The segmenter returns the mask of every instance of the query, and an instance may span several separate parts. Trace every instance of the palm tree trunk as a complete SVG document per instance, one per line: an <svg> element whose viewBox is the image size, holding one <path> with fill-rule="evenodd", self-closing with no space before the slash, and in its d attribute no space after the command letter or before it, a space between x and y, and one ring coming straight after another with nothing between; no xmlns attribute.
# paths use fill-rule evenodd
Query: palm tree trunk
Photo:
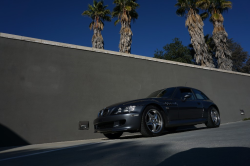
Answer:
<svg viewBox="0 0 250 166"><path fill-rule="evenodd" d="M231 58L232 52L229 50L227 42L228 36L228 35L224 28L222 19L220 20L222 21L214 21L213 24L214 25L213 38L215 44L216 52L215 57L219 59L217 60L218 64L218 68L220 69L232 71L233 64ZM220 16L222 17L222 15Z"/></svg>
<svg viewBox="0 0 250 166"><path fill-rule="evenodd" d="M204 24L200 16L200 15L197 14L195 10L191 9L190 9L187 16L186 25L188 28L189 33L191 37L191 42L195 51L195 55L196 63L201 65L202 66L214 68L215 67L214 65L212 56L208 53L208 47L206 43L205 42L203 28Z"/></svg>
<svg viewBox="0 0 250 166"><path fill-rule="evenodd" d="M93 31L94 29L94 34L92 38L92 47L95 48L100 49L104 49L104 42L103 38L101 34L101 29L98 27L94 26Z"/></svg>
<svg viewBox="0 0 250 166"><path fill-rule="evenodd" d="M132 38L132 34L133 36L132 31L130 25L130 21L126 15L125 13L124 13L121 20L121 25L120 36L119 51L121 52L130 54L131 52Z"/></svg>

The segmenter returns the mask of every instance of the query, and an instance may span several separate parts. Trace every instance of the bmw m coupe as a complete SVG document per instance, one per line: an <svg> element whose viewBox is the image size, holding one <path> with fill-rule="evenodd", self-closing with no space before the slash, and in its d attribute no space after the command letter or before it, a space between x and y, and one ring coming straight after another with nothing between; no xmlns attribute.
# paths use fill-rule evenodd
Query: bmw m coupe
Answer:
<svg viewBox="0 0 250 166"><path fill-rule="evenodd" d="M98 117L94 120L94 124L95 132L99 133L103 133L107 138L114 139L118 138L125 132L141 132L142 135L147 137L158 136L162 134L165 129L169 131L175 131L178 127L187 125L206 124L206 126L211 128L220 126L220 113L218 108L216 104L211 100L201 91L193 88L185 87L172 87L170 88L162 89L154 92L146 98L124 102L112 105L105 108L98 113Z"/></svg>

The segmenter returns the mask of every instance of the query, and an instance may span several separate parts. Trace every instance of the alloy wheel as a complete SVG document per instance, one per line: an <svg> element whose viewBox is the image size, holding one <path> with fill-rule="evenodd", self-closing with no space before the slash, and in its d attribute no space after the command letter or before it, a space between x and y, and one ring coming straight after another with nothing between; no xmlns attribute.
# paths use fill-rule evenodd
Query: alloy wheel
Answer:
<svg viewBox="0 0 250 166"><path fill-rule="evenodd" d="M163 124L163 119L159 111L155 109L150 109L147 113L145 117L145 121L148 128L152 133L158 133L162 130Z"/></svg>
<svg viewBox="0 0 250 166"><path fill-rule="evenodd" d="M213 121L215 125L219 125L220 123L220 116L217 110L216 109L212 109L211 111L211 115L212 121Z"/></svg>

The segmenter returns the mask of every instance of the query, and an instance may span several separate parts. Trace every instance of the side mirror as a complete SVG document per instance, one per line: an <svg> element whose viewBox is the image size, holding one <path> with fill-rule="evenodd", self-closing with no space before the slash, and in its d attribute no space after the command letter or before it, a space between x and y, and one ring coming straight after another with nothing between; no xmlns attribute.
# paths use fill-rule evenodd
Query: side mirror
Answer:
<svg viewBox="0 0 250 166"><path fill-rule="evenodd" d="M183 101L185 101L192 96L190 95L185 95Z"/></svg>

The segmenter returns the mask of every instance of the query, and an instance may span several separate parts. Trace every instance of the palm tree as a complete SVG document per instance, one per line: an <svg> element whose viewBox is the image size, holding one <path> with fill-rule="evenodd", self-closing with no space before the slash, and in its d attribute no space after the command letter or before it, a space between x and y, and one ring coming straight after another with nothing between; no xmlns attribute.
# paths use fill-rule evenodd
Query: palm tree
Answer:
<svg viewBox="0 0 250 166"><path fill-rule="evenodd" d="M204 36L204 39L207 46L207 50L208 52L212 57L214 66L217 67L217 61L215 57L215 45L213 40L212 35L208 34ZM194 57L195 53L195 51L192 44L189 44L188 46L192 56Z"/></svg>
<svg viewBox="0 0 250 166"><path fill-rule="evenodd" d="M205 42L204 37L203 27L204 25L203 21L200 17L198 7L199 9L199 0L177 0L177 4L175 6L178 8L176 12L178 16L186 16L186 22L185 24L188 29L189 33L191 37L191 42L195 51L195 55L196 63L201 65L202 66L209 67L213 68L214 66L212 57L208 52L208 48Z"/></svg>
<svg viewBox="0 0 250 166"><path fill-rule="evenodd" d="M119 51L125 53L131 53L132 36L131 23L132 19L134 21L138 18L138 14L136 11L136 10L139 6L139 4L137 2L137 0L114 0L113 4L114 3L116 5L112 13L112 18L115 17L119 18L113 23L116 25L120 22L121 22L120 39L119 47Z"/></svg>
<svg viewBox="0 0 250 166"><path fill-rule="evenodd" d="M218 63L218 68L232 71L233 64L231 58L232 53L229 48L228 45L227 41L228 39L228 35L224 28L223 24L224 20L223 15L222 17L223 12L227 11L232 8L232 2L224 0L202 0L207 2L203 2L204 7L203 5L201 8L206 10L206 12L202 14L203 19L205 19L211 15L210 20L213 24L214 28L213 33L213 38L215 45L216 52L215 57L219 59L217 61Z"/></svg>
<svg viewBox="0 0 250 166"><path fill-rule="evenodd" d="M104 21L111 21L110 13L111 15L111 13L109 9L105 9L109 6L108 5L104 6L104 4L103 0L102 0L98 2L95 0L93 0L93 6L89 4L88 6L88 10L84 11L81 15L85 15L91 18L92 20L92 21L89 26L90 30L92 30L93 28L94 33L92 39L92 46L93 48L104 49L104 42L101 32L103 30L104 26Z"/></svg>
<svg viewBox="0 0 250 166"><path fill-rule="evenodd" d="M204 36L205 40L206 45L207 43L208 49L209 54L211 54L213 58L214 54L214 49L215 45L212 38L212 35L208 34Z"/></svg>

